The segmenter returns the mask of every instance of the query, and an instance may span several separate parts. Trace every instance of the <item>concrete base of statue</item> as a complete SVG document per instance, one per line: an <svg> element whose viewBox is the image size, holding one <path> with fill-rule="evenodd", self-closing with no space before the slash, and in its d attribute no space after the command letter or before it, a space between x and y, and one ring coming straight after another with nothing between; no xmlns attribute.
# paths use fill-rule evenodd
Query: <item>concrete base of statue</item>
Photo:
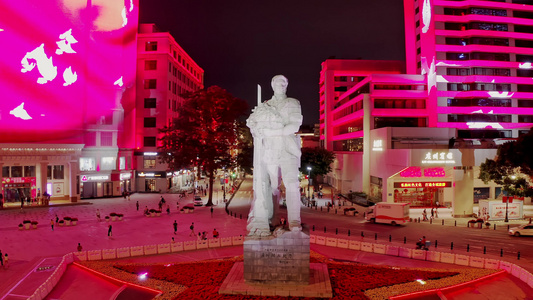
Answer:
<svg viewBox="0 0 533 300"><path fill-rule="evenodd" d="M247 236L244 240L244 262L236 263L223 283L219 290L220 294L260 295L265 296L280 296L332 298L332 292L327 265L318 263L310 264L310 254L309 233L305 231L289 231L277 230L274 235L266 237Z"/></svg>

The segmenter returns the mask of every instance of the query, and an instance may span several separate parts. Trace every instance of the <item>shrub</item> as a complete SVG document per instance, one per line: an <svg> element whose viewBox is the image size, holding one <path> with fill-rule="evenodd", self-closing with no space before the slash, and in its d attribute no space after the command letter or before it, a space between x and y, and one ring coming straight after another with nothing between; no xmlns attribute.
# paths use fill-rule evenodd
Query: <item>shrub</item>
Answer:
<svg viewBox="0 0 533 300"><path fill-rule="evenodd" d="M125 215L121 214L117 214L117 217L123 217Z"/></svg>
<svg viewBox="0 0 533 300"><path fill-rule="evenodd" d="M73 219L72 218L67 216L63 218L65 221L69 221Z"/></svg>
<svg viewBox="0 0 533 300"><path fill-rule="evenodd" d="M154 213L157 211L154 209L150 209L149 211L150 213Z"/></svg>
<svg viewBox="0 0 533 300"><path fill-rule="evenodd" d="M23 220L22 224L23 222L23 224L30 223L31 225L31 220Z"/></svg>
<svg viewBox="0 0 533 300"><path fill-rule="evenodd" d="M78 221L78 218L72 218L71 221Z"/></svg>
<svg viewBox="0 0 533 300"><path fill-rule="evenodd" d="M38 223L38 221L32 221L31 224L33 225L37 225Z"/></svg>
<svg viewBox="0 0 533 300"><path fill-rule="evenodd" d="M114 212L110 213L110 215L111 217L116 216L118 215Z"/></svg>
<svg viewBox="0 0 533 300"><path fill-rule="evenodd" d="M64 220L59 220L59 222L57 223L63 224L64 222Z"/></svg>

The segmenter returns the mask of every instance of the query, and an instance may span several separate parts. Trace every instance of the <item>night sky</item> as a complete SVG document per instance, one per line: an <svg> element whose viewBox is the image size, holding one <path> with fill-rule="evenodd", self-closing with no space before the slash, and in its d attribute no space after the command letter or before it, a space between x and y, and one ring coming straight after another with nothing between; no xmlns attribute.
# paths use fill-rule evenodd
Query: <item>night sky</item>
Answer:
<svg viewBox="0 0 533 300"><path fill-rule="evenodd" d="M288 96L296 98L301 102L305 125L318 124L319 76L322 62L329 58L346 59L405 60L403 14L403 0L268 0L140 0L140 23L154 23L163 31L169 31L184 49L205 71L205 86L217 85L227 90L235 96L247 100L252 108L257 102L257 83L262 86L262 100L269 99L272 95L270 80L274 75L283 74L289 79Z"/></svg>

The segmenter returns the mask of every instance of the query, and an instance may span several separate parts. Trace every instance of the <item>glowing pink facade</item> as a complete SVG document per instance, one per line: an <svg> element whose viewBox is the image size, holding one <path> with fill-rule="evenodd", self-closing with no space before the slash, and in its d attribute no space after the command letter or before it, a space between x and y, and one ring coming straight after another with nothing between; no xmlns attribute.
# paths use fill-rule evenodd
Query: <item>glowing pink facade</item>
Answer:
<svg viewBox="0 0 533 300"><path fill-rule="evenodd" d="M2 73L0 84L0 146L2 173L2 191L7 201L15 201L22 197L34 197L48 192L55 199L69 199L75 202L84 191L95 197L120 194L124 178L132 175L132 152L124 149L133 147L132 128L126 127L133 124L135 104L135 81L136 35L138 23L138 0L126 1L109 1L103 0L81 1L64 0L34 1L0 1L0 40L3 46L0 50L0 62Z"/></svg>
<svg viewBox="0 0 533 300"><path fill-rule="evenodd" d="M428 96L428 104L433 116L428 119L428 127L457 128L458 138L509 138L516 137L533 126L533 40L533 6L531 2L522 0L496 1L444 1L428 0L422 1L404 0L406 43L406 58L407 74L427 74Z"/></svg>
<svg viewBox="0 0 533 300"><path fill-rule="evenodd" d="M329 60L323 62L320 77L320 138L323 147L336 152L337 159L325 180L341 192L363 191L376 201L394 202L403 199L419 205L435 205L436 201L451 206L455 215L470 214L477 198L472 195L483 193L488 197L495 198L501 194L501 188L492 183L487 185L477 179L479 164L496 155L496 146L529 130L533 125L533 8L530 1L518 0L480 1L404 0L406 62L384 61ZM413 169L420 170L420 176L404 176Z"/></svg>

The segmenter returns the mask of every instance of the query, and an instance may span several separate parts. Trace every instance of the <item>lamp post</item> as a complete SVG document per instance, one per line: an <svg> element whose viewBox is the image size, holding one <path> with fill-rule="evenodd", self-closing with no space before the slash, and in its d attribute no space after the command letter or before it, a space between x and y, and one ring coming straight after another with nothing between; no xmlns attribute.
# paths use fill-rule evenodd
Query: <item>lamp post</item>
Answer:
<svg viewBox="0 0 533 300"><path fill-rule="evenodd" d="M307 188L308 199L312 198L310 196L310 183L311 179L310 177L310 173L312 169L309 165L307 168L308 172L308 190Z"/></svg>

